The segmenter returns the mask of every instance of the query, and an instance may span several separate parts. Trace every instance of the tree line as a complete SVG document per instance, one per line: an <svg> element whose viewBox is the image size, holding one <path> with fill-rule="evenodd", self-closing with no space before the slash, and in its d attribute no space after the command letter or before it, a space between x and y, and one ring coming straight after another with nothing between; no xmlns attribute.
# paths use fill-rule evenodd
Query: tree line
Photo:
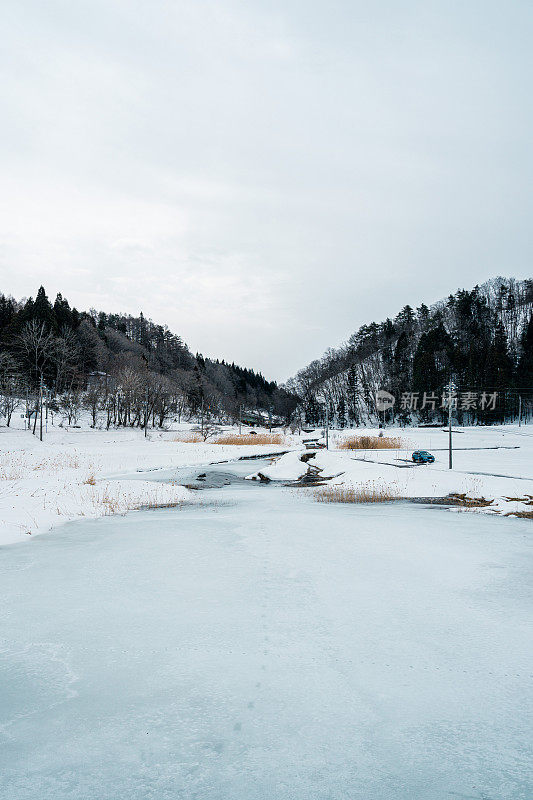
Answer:
<svg viewBox="0 0 533 800"><path fill-rule="evenodd" d="M298 413L309 424L323 424L327 415L332 423L340 427L355 426L383 421L403 425L418 423L437 424L447 417L450 398L454 417L462 424L479 424L529 418L533 412L533 280L517 280L498 277L470 290L462 289L430 307L423 304L414 309L408 304L392 319L363 325L340 348L328 350L321 359L313 361L285 385L299 397ZM394 396L394 405L381 412L375 398L381 389Z"/></svg>
<svg viewBox="0 0 533 800"><path fill-rule="evenodd" d="M110 314L92 309L80 313L59 293L51 303L42 285L34 298L20 301L0 293L0 411L8 427L16 410L23 408L35 428L41 390L45 393L50 410L61 414L69 424L76 425L83 410L89 411L92 426L164 426L171 420L204 418L222 422L236 420L244 412L288 423L297 401L290 391L264 378L262 374L226 361L205 358L200 354L193 355L179 336L142 315Z"/></svg>

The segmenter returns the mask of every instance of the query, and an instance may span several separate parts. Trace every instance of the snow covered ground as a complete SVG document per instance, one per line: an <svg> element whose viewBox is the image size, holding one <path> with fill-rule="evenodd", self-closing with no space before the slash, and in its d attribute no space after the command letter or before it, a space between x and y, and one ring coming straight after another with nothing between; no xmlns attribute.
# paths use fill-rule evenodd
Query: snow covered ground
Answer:
<svg viewBox="0 0 533 800"><path fill-rule="evenodd" d="M532 708L530 612L531 521L463 514L416 505L322 505L306 490L240 480L251 470L249 462L211 468L235 473L236 484L197 493L206 503L70 523L29 543L0 548L0 606L2 641L0 652L0 797L11 800L387 800L529 800L533 795L530 754ZM116 469L129 446L146 466L156 464L149 444L116 438ZM185 457L169 450L166 463Z"/></svg>
<svg viewBox="0 0 533 800"><path fill-rule="evenodd" d="M307 472L308 464L318 467L322 476L333 477L329 485L383 489L400 498L439 498L454 493L465 494L469 497L491 500L491 505L472 510L484 513L510 514L533 511L533 506L528 504L533 498L533 429L501 426L497 428L466 428L453 430L453 470L448 469L448 432L441 429L386 429L383 436L403 439L406 447L400 450L344 450L339 448L345 438L364 434L377 435L378 431L349 431L332 433L329 451L321 450L307 463L300 460L301 453L293 452L287 454L265 469L262 474L269 479L282 481L297 480ZM435 464L413 465L410 455L414 449L428 449L435 457ZM248 477L257 478L257 471Z"/></svg>
<svg viewBox="0 0 533 800"><path fill-rule="evenodd" d="M195 496L182 486L127 479L115 480L118 475L143 472L151 479L155 470L192 464L200 464L263 452L281 451L283 447L270 445L230 446L207 443L185 443L174 440L192 426L181 426L181 430L164 433L151 432L147 440L139 429L102 430L51 427L42 442L28 431L5 427L0 430L0 545L27 540L29 536L41 533L78 517L95 517L128 511L143 506L195 501Z"/></svg>
<svg viewBox="0 0 533 800"><path fill-rule="evenodd" d="M23 430L3 427L0 431L0 544L22 541L78 517L95 517L128 511L143 506L197 501L196 497L182 486L152 482L156 470L234 459L243 456L292 449L290 453L264 472L274 480L297 480L308 468L300 459L304 439L321 435L322 431L287 437L285 445L261 445L245 446L179 442L175 440L190 431L191 425L182 425L178 431L150 432L148 439L137 429L103 431L84 428L50 428L43 441ZM456 492L494 500L485 511L505 514L532 510L521 499L533 494L533 431L527 426L502 426L491 428L467 428L454 431L454 470L448 471L447 433L440 429L386 429L385 436L400 436L407 446L401 450L346 451L337 449L344 437L353 435L378 434L377 430L356 430L331 433L329 452L319 451L313 462L328 476L339 475L331 484L386 486L398 497L434 497ZM430 449L436 457L436 464L413 468L409 458L414 447ZM137 472L146 473L147 481L130 480ZM119 475L129 478L117 481Z"/></svg>

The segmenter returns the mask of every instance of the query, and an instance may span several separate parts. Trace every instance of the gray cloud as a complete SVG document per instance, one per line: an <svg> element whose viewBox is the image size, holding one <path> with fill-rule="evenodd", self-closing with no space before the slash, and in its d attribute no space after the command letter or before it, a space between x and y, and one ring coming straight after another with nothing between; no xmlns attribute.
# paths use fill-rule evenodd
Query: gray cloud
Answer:
<svg viewBox="0 0 533 800"><path fill-rule="evenodd" d="M428 302L497 274L531 274L531 95L533 10L530 3L468 2L267 2L131 0L7 1L2 12L1 86L0 280L2 289L20 296L33 293L42 281L51 294L61 290L76 306L144 313L178 331L193 349L251 365L281 379L368 320L394 314L403 303Z"/></svg>

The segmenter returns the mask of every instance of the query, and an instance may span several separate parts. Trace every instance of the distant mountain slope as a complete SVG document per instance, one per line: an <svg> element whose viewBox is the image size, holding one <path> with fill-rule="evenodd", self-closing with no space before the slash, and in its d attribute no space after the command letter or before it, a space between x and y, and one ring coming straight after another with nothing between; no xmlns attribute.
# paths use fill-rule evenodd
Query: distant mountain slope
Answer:
<svg viewBox="0 0 533 800"><path fill-rule="evenodd" d="M394 407L385 412L385 420L407 424L413 420L434 421L443 417L442 396L446 384L452 378L457 388L455 417L465 422L487 422L515 417L523 399L523 413L530 414L533 382L533 281L498 277L470 290L460 290L429 308L422 303L416 310L407 304L394 319L362 325L342 347L328 350L322 358L312 362L287 383L287 388L300 396L300 411L309 423L322 423L326 414L338 425L355 425L384 418L376 405L376 392L381 389L390 392L395 398ZM488 394L499 394L494 409Z"/></svg>
<svg viewBox="0 0 533 800"><path fill-rule="evenodd" d="M184 342L164 325L156 324L142 315L108 314L94 310L79 312L60 294L51 303L41 285L35 297L20 302L0 293L0 413L10 397L17 397L28 388L34 395L41 380L52 396L69 396L72 408L82 402L89 405L95 417L104 416L108 424L141 424L149 408L153 421L162 424L171 414L198 414L203 408L203 414L217 417L236 418L244 410L289 418L296 400L285 390L253 370L223 361L208 359L199 354L193 356Z"/></svg>

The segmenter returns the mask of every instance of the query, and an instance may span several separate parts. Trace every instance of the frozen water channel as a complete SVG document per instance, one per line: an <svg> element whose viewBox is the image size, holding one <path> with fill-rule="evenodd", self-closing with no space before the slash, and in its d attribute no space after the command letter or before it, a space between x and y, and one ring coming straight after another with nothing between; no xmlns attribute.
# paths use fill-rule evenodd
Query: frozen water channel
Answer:
<svg viewBox="0 0 533 800"><path fill-rule="evenodd" d="M208 505L137 513L72 524L25 544L0 549L1 635L0 670L0 795L3 800L395 800L458 800L530 800L533 795L528 747L531 731L531 638L528 634L531 523L408 505L356 506L324 505L313 502L304 490L253 484L239 480L259 465L247 462L210 468L229 477L200 496Z"/></svg>

